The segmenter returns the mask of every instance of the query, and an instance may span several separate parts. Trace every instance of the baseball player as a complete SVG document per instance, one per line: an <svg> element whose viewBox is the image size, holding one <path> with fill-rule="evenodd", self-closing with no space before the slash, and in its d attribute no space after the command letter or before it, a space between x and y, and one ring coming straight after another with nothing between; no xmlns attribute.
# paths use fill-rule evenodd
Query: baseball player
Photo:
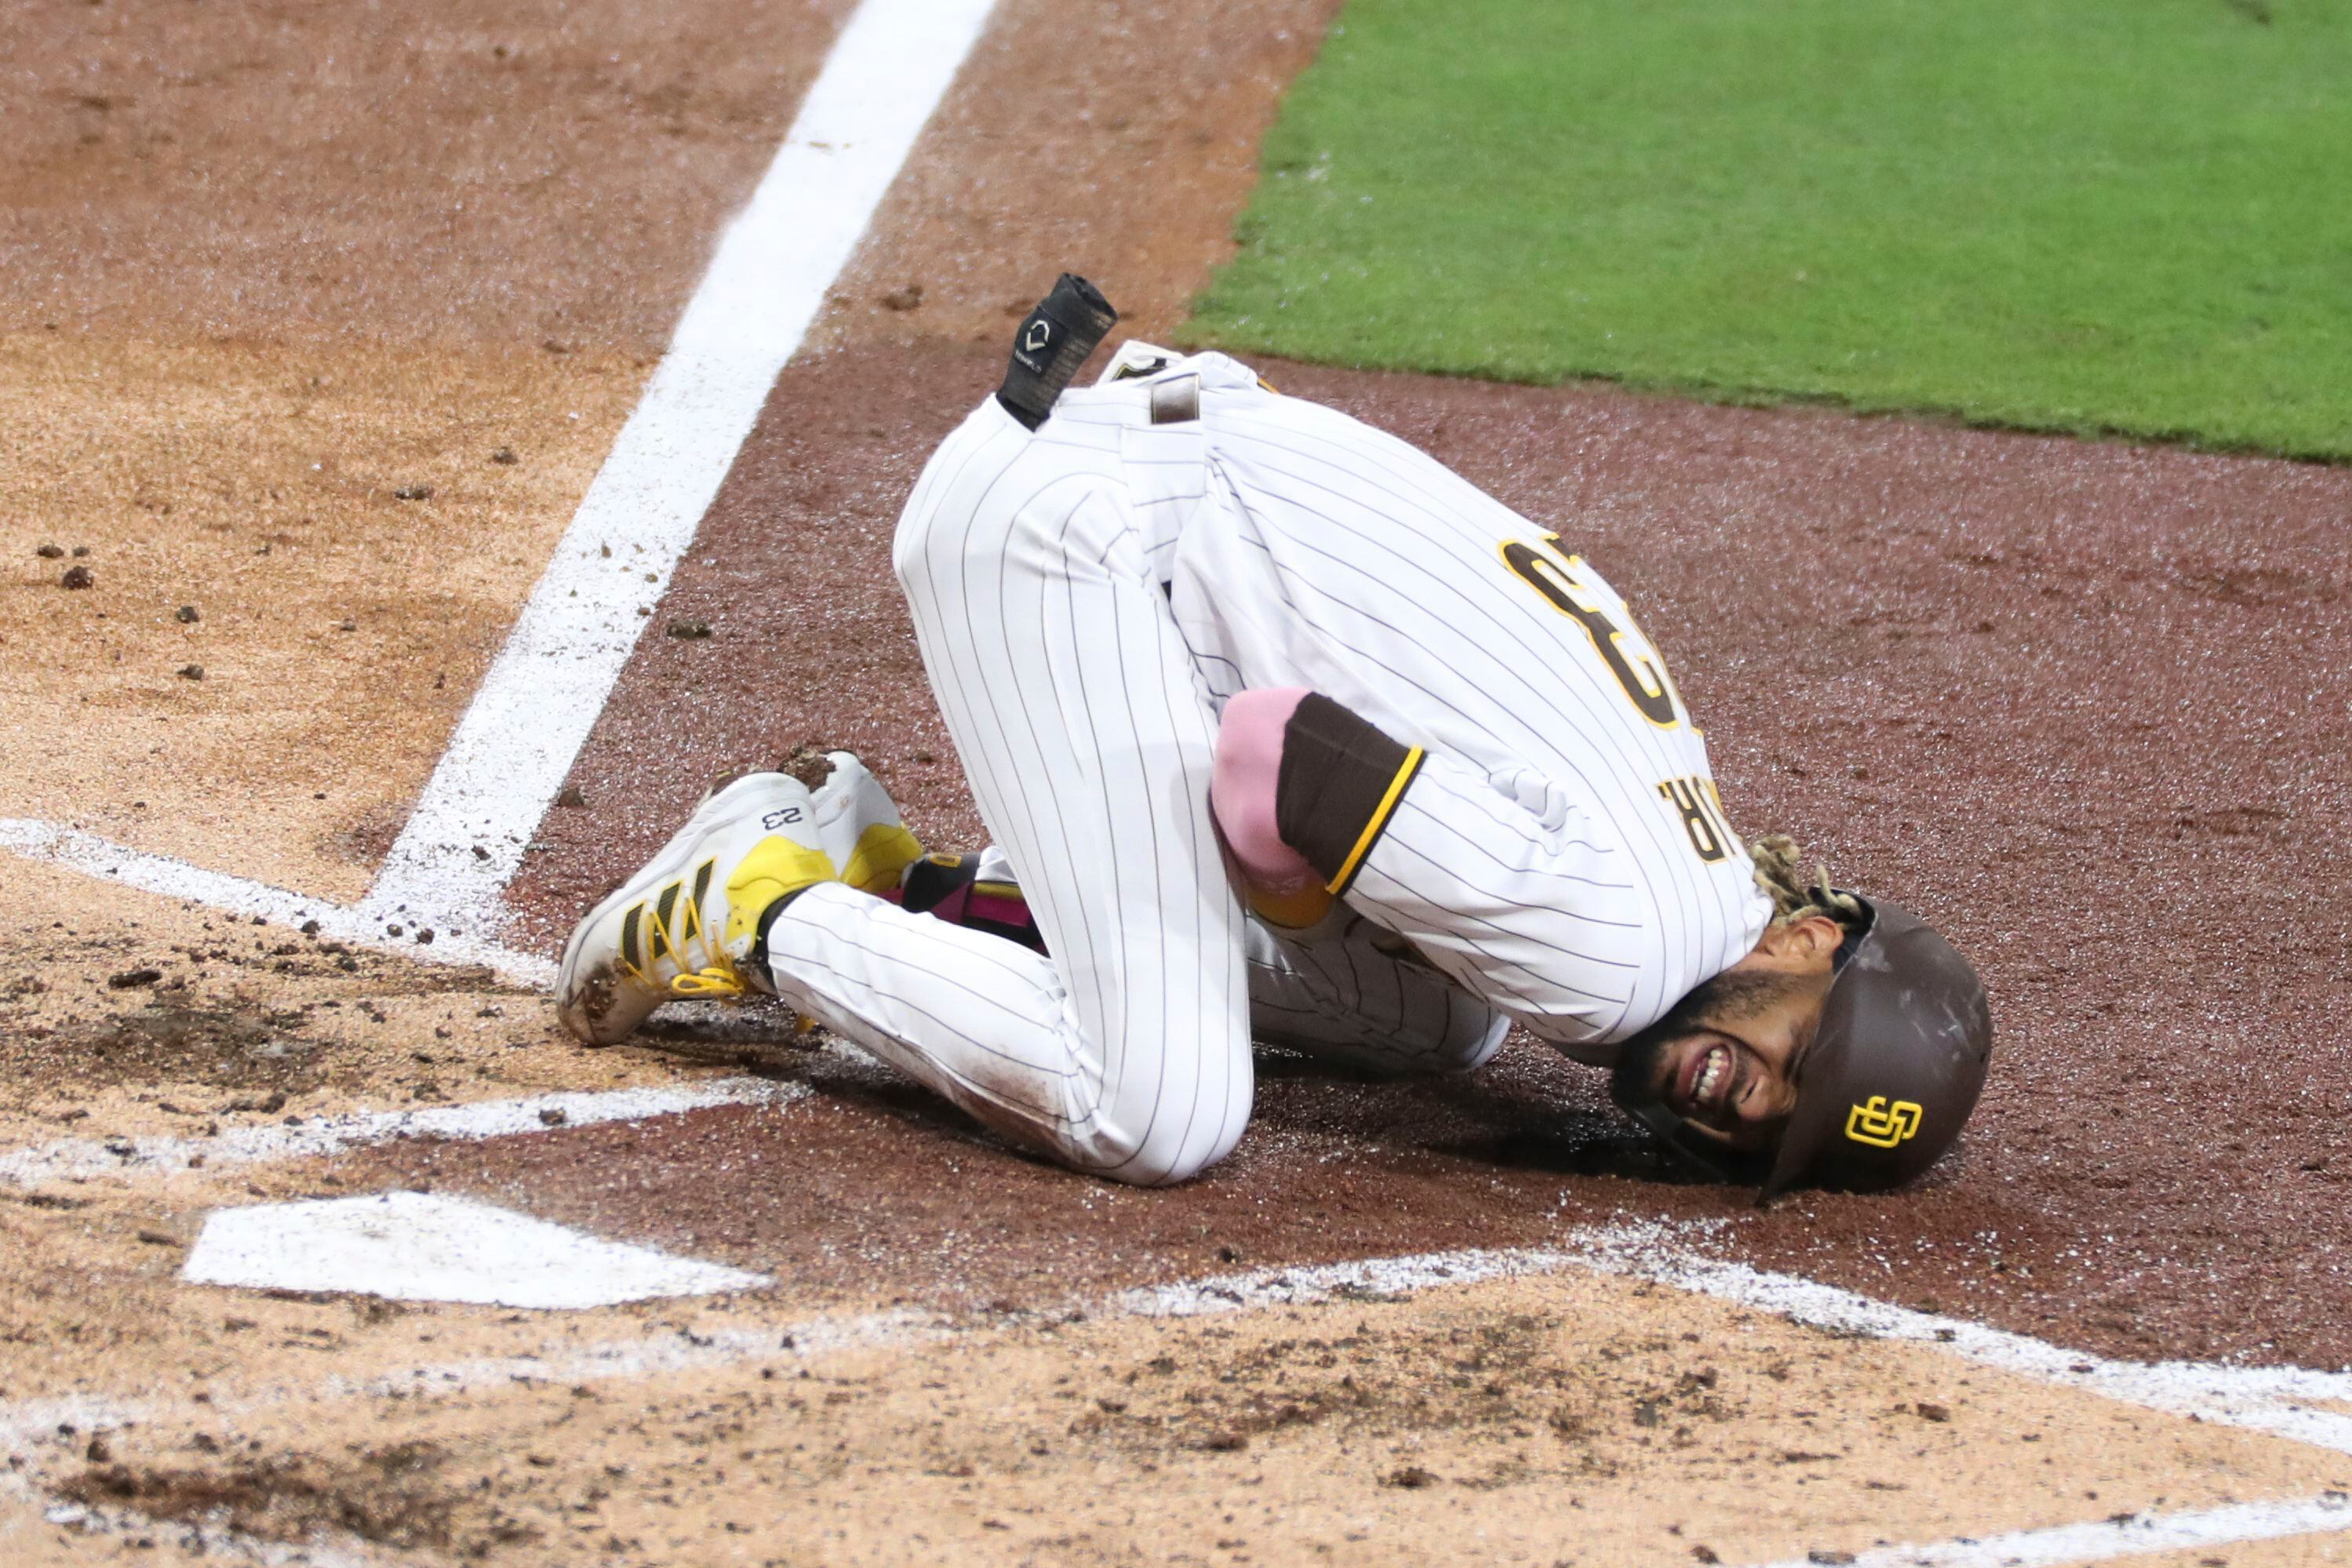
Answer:
<svg viewBox="0 0 2352 1568"><path fill-rule="evenodd" d="M587 1043L614 1043L669 998L772 992L1013 1138L1089 1175L1143 1185L1184 1181L1229 1152L1251 1114L1253 1037L1391 1074L1461 1072L1486 1062L1513 1023L1611 1074L1615 1098L1677 1151L1727 1179L1880 1188L1911 1178L1954 1143L1982 1087L1991 1040L1985 994L1964 959L1908 912L1810 880L1785 838L1743 847L1715 789L1700 729L1626 603L1568 539L1519 516L1414 448L1333 410L1279 394L1231 358L1126 344L1094 386L1065 391L1117 317L1092 287L1068 275L1020 327L1005 383L940 444L904 508L892 553L931 683L995 845L981 855L926 857L870 773L845 753L818 790L777 772L748 775L714 792L647 868L586 915L565 949L560 1016Z"/></svg>

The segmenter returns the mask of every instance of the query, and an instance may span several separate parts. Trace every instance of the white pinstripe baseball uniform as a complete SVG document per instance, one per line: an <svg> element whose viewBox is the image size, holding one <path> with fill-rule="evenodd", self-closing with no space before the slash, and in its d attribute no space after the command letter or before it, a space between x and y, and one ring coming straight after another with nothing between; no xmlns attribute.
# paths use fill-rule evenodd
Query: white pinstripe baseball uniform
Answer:
<svg viewBox="0 0 2352 1568"><path fill-rule="evenodd" d="M1208 353L1064 395L1034 434L989 399L940 446L904 509L893 553L930 680L989 829L1014 866L1052 956L913 914L838 883L809 888L771 924L767 962L781 995L998 1127L1089 1172L1138 1183L1184 1179L1230 1150L1250 1113L1252 995L1264 1034L1393 1067L1475 1065L1514 1019L1590 1061L1752 949L1770 913L1714 794L1703 744L1658 658L1607 584L1541 530L1413 448L1334 411L1275 394L1230 358ZM1318 930L1276 936L1248 919L1225 875L1207 799L1220 709L1234 692L1266 686L1311 686L1418 751L1339 881L1345 904ZM1382 930L1408 939L1432 969L1374 946ZM1114 368L1150 362L1131 343Z"/></svg>

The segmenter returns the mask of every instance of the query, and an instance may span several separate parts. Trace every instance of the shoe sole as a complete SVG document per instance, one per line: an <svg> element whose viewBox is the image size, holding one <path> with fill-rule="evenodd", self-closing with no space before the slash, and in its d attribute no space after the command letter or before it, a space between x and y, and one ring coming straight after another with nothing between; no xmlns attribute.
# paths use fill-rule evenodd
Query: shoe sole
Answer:
<svg viewBox="0 0 2352 1568"><path fill-rule="evenodd" d="M601 988L604 995L583 994L579 1010L592 1028L609 1009L613 980L610 975L578 977L580 954L587 934L610 913L642 896L641 888L682 875L690 865L694 845L719 821L735 814L742 800L786 775L759 771L729 779L708 793L687 821L647 863L582 916L568 939L559 968L556 990L560 1018L571 1028L563 998L580 993L593 993ZM599 1049L621 1042L626 1034L609 1040L593 1039L572 1030L583 1045Z"/></svg>

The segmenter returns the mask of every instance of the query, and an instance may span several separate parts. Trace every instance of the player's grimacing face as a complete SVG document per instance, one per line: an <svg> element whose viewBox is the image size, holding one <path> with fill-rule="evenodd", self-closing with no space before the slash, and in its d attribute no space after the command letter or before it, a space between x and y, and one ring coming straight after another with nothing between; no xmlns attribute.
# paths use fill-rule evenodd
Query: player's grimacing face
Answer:
<svg viewBox="0 0 2352 1568"><path fill-rule="evenodd" d="M1803 1058L1820 1018L1832 979L1830 955L1834 952L1835 924L1822 920L1824 931L1799 934L1793 940L1776 929L1751 956L1696 988L1654 1025L1628 1041L1616 1071L1613 1091L1621 1102L1654 1101L1666 1106L1698 1133L1742 1152L1765 1152L1774 1148L1794 1109Z"/></svg>

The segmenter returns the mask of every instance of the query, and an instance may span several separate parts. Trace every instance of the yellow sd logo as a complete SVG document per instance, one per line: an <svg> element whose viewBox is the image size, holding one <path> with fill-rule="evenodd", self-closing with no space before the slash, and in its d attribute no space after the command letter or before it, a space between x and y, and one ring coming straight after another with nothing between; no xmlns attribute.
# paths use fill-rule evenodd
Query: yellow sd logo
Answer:
<svg viewBox="0 0 2352 1568"><path fill-rule="evenodd" d="M1901 1100L1890 1105L1885 1096L1878 1095L1852 1107L1845 1127L1845 1135L1852 1141L1890 1150L1917 1133L1924 1111L1918 1103Z"/></svg>

